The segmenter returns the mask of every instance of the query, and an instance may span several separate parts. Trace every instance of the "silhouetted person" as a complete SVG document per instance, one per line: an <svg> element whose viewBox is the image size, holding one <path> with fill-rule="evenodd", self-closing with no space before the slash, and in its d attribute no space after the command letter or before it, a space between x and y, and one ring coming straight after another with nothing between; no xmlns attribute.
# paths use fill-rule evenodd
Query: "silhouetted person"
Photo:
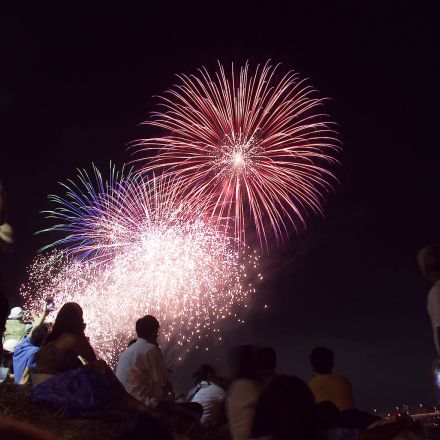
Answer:
<svg viewBox="0 0 440 440"><path fill-rule="evenodd" d="M355 407L352 392L351 384L347 378L333 373L334 361L334 355L332 351L325 347L317 347L310 353L310 360L311 366L316 375L308 384L314 395L316 402L329 401L333 403L340 411L351 409Z"/></svg>
<svg viewBox="0 0 440 440"><path fill-rule="evenodd" d="M263 388L267 386L276 375L276 366L277 362L275 349L266 345L265 347L259 347L256 352L256 360L257 374Z"/></svg>
<svg viewBox="0 0 440 440"><path fill-rule="evenodd" d="M226 412L231 436L233 440L247 440L250 438L252 423L258 398L261 392L261 386L258 380L256 365L256 357L255 348L250 345L242 345L231 350L230 355L230 364L231 374L233 381L228 390L228 395L226 403Z"/></svg>
<svg viewBox="0 0 440 440"><path fill-rule="evenodd" d="M158 402L166 399L166 387L169 373L162 354L157 344L157 340L159 332L159 323L156 318L150 315L146 315L136 321L136 331L138 339L121 354L118 361L116 369L116 375L124 386L127 392L145 405L153 407L157 406Z"/></svg>
<svg viewBox="0 0 440 440"><path fill-rule="evenodd" d="M57 315L51 332L47 337L45 343L41 348L36 357L36 367L35 372L41 375L56 375L82 366L82 362L93 363L97 359L94 351L85 335L85 329L86 325L83 319L83 310L78 304L73 302L64 304L59 311ZM80 361L79 355L84 360Z"/></svg>
<svg viewBox="0 0 440 440"><path fill-rule="evenodd" d="M198 403L202 406L203 410L200 420L201 424L207 427L211 427L217 425L221 414L226 394L225 390L216 384L216 371L210 364L205 364L200 366L198 370L193 375L195 381L195 385L189 392L187 396L187 401Z"/></svg>
<svg viewBox="0 0 440 440"><path fill-rule="evenodd" d="M275 440L291 440L295 439L308 440L317 440L319 437L319 429L316 416L315 403L314 397L306 383L297 377L280 375L274 378L261 395L256 406L255 415L252 426L252 438L257 439L261 437L268 438Z"/></svg>

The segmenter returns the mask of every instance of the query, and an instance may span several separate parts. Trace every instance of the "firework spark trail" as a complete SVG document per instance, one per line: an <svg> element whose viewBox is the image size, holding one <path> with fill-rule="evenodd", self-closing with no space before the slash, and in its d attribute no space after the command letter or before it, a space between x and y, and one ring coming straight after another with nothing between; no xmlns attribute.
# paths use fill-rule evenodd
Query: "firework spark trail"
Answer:
<svg viewBox="0 0 440 440"><path fill-rule="evenodd" d="M212 218L233 220L235 235L239 240L244 239L246 213L250 213L261 243L267 244L269 223L278 242L288 233L290 223L297 231L298 223L305 225L305 214L308 209L322 214L323 195L330 190L335 177L328 168L336 162L335 155L340 149L340 143L328 117L318 111L324 100L316 97L316 91L291 70L279 80L275 79L278 66L273 67L267 62L261 69L259 65L252 76L247 64L239 70L238 77L232 66L231 77L227 76L221 64L213 79L205 68L198 70L198 75L177 75L181 82L169 90L160 100L163 111L155 112L145 124L167 130L166 136L143 139L136 144L138 150L147 154L148 162L141 158L145 174L161 168L167 175L178 176L182 183L180 190L187 200L196 200L200 206L210 202ZM152 150L158 153L152 157L148 152Z"/></svg>
<svg viewBox="0 0 440 440"><path fill-rule="evenodd" d="M99 355L111 364L133 334L135 320L146 313L155 315L162 324L161 330L165 344L171 347L176 344L182 348L178 352L180 356L194 342L218 333L218 322L231 317L241 321L236 315L238 305L245 304L247 298L254 290L248 281L248 271L256 268L258 257L255 253L243 259L227 237L213 225L203 220L192 206L178 204L175 191L179 183L161 179L145 182L137 176L112 172L108 182L104 181L99 171L95 169L95 179L90 179L86 172L80 172L80 184L64 185L67 190L67 198L51 197L58 207L48 215L62 221L51 229L69 234L64 238L55 242L52 246L66 245L67 258L40 255L30 269L29 282L21 289L27 306L34 308L46 297L53 297L59 306L68 301L78 302L83 308L88 334Z"/></svg>

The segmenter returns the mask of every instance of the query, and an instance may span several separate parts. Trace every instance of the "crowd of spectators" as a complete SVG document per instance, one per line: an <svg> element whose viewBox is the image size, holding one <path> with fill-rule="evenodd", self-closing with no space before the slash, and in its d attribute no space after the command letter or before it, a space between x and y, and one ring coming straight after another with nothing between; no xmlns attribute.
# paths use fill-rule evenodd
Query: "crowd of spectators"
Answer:
<svg viewBox="0 0 440 440"><path fill-rule="evenodd" d="M46 306L26 336L26 329L19 334L24 336L18 341L18 331L7 331L11 321L18 330L22 314L16 307L8 312L7 300L1 295L3 324L0 328L6 327L5 335L14 335L14 345L4 338L3 349L13 355L9 373L17 385L32 387L32 403L47 411L61 411L70 417L83 416L91 417L113 411L131 414L129 430L132 438L146 430L159 439L174 438L151 414L158 411L184 419L190 424L200 424L207 432L221 425L227 425L232 440L267 439L335 439L386 440L402 434L418 439L417 425L408 417L400 417L396 420L385 420L357 409L354 402L351 385L348 379L333 372L335 354L327 347L317 347L311 352L310 363L315 376L308 384L296 377L277 374L276 352L273 348L244 345L233 348L229 355L230 381L220 380L213 365L204 364L193 374L194 386L185 394L175 399L169 379L169 372L157 341L161 324L151 315L138 318L135 328L138 338L130 342L119 358L115 373L102 361L98 359L86 336L82 309L77 303L66 303L59 310L51 331L43 324L48 312ZM1 429L12 429L13 421L9 420Z"/></svg>

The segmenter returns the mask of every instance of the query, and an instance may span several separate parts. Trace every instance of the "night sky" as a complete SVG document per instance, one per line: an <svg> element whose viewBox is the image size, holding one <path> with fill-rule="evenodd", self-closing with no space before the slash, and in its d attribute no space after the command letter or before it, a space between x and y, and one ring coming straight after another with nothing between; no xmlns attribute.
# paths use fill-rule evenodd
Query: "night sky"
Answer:
<svg viewBox="0 0 440 440"><path fill-rule="evenodd" d="M0 13L0 91L1 133L0 176L6 183L9 201L9 220L16 232L15 252L0 255L1 268L11 305L19 304L17 290L33 257L48 238L33 233L50 225L38 211L48 208L47 194L59 192L58 182L74 177L76 167L90 167L91 161L106 170L110 159L119 164L131 160L125 146L132 140L148 136L148 128L139 125L155 107L153 95L161 93L174 82L174 73L190 73L202 65L214 69L218 58L225 65L250 61L254 64L271 59L308 77L323 96L332 97L326 109L338 123L344 147L340 167L334 170L341 182L326 204L325 219L310 216L308 230L263 258L264 281L259 285L244 327L230 326L223 346L216 347L217 353L194 353L176 374L176 381L188 376L197 362L221 359L217 363L221 373L226 374L223 358L231 343L248 342L273 345L278 351L280 371L309 379L308 353L315 345L327 345L336 351L336 370L352 379L356 403L363 409L389 408L402 403L432 402L430 367L435 355L429 320L426 311L426 295L430 285L419 276L415 255L423 245L440 241L438 113L437 85L440 73L434 30L436 15L433 10L405 6L387 7L358 6L288 7L272 2L240 8L221 2L206 2L202 8L168 4L163 7L119 8L45 10L36 6Z"/></svg>

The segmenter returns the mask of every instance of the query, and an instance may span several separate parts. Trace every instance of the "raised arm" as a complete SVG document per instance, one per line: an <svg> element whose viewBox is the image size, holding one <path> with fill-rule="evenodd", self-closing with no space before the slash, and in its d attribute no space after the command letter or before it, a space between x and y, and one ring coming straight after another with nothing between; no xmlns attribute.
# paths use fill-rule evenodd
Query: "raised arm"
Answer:
<svg viewBox="0 0 440 440"><path fill-rule="evenodd" d="M47 309L47 304L45 303L43 308L43 312L42 313L38 319L34 320L31 331L30 330L29 336L29 338L32 334L35 328L43 324L43 323L49 312Z"/></svg>

